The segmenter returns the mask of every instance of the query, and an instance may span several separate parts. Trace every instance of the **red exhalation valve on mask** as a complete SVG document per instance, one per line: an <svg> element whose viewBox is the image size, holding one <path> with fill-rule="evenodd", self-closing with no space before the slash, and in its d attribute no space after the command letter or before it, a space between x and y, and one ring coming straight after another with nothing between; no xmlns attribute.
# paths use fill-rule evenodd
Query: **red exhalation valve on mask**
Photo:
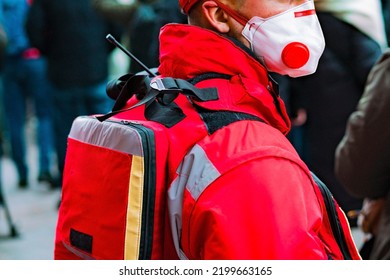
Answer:
<svg viewBox="0 0 390 280"><path fill-rule="evenodd" d="M303 66L308 62L310 54L309 50L306 45L303 44L298 42L292 42L285 46L283 50L281 55L283 63L288 67L293 69L297 69Z"/></svg>

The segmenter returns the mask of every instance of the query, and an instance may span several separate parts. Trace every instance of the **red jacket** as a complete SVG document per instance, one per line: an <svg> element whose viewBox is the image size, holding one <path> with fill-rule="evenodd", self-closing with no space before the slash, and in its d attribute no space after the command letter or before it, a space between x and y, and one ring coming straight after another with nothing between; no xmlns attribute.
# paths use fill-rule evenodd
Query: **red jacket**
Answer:
<svg viewBox="0 0 390 280"><path fill-rule="evenodd" d="M169 209L173 235L180 258L199 259L315 259L342 258L339 251L330 248L335 244L320 232L323 227L323 206L317 198L317 190L308 170L284 135L288 133L290 124L283 102L272 90L272 85L263 66L248 53L227 38L211 31L188 25L171 24L164 27L160 35L160 65L159 72L164 76L187 79L206 73L229 74L230 79L205 80L196 86L203 87L218 87L219 101L195 102L199 106L211 110L226 110L247 113L261 118L265 123L258 121L239 121L218 130L211 135L207 136L190 151L179 166L169 190ZM354 258L359 258L349 234L350 247L355 251ZM170 139L179 146L181 142L174 138Z"/></svg>

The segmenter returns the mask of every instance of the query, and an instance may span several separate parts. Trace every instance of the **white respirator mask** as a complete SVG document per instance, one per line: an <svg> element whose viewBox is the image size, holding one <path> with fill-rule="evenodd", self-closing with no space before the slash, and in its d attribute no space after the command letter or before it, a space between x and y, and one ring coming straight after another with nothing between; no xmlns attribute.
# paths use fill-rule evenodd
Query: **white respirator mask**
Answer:
<svg viewBox="0 0 390 280"><path fill-rule="evenodd" d="M256 16L248 20L224 4L216 1L222 9L239 22L245 26L241 34L250 42L252 50L269 71L292 77L298 77L308 75L314 73L317 68L318 62L325 48L325 41L320 24L317 17L313 1L309 1L271 17L264 19Z"/></svg>

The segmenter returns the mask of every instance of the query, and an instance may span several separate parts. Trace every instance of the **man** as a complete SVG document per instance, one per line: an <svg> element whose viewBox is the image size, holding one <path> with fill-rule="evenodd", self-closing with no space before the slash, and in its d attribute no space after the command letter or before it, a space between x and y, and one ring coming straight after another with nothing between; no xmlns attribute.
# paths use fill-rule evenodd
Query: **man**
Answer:
<svg viewBox="0 0 390 280"><path fill-rule="evenodd" d="M7 36L5 30L4 31L3 14L2 9L0 9L0 82L1 80L1 71L3 64L4 57L5 51L7 44ZM2 143L2 141L4 126L3 121L4 123L4 116L3 111L4 113L3 100L3 95L2 97L3 91L1 87L0 90L0 143ZM2 144L0 147L0 152L2 152Z"/></svg>
<svg viewBox="0 0 390 280"><path fill-rule="evenodd" d="M15 163L18 174L18 187L23 188L28 187L30 169L28 165L28 148L25 137L26 122L28 115L28 106L31 102L34 114L37 118L36 140L39 152L38 175L38 181L42 182L46 182L52 185L54 182L51 172L53 161L53 137L52 118L51 111L52 107L49 83L46 76L46 70L47 64L45 59L40 54L39 50L33 47L27 37L24 26L27 14L30 8L31 1L23 0L1 0L0 5L3 15L3 25L9 42L5 50L2 73L4 117L6 130L8 130L12 158Z"/></svg>
<svg viewBox="0 0 390 280"><path fill-rule="evenodd" d="M277 92L277 85L269 78L268 71L296 77L313 73L324 48L324 41L312 1L208 0L179 0L181 8L188 16L189 25L171 24L162 28L160 35L160 61L159 72L164 77L187 79L204 76L197 85L201 87L217 87L220 100L212 102L194 102L210 133L191 150L183 160L169 189L169 205L173 237L178 255L182 258L197 259L317 259L340 258L330 248L321 232L323 214L310 173L285 136L289 131L290 123L284 105ZM241 121L229 121L234 118L229 111L241 116ZM209 73L217 74L218 78L210 79L206 77Z"/></svg>
<svg viewBox="0 0 390 280"><path fill-rule="evenodd" d="M390 101L389 97L390 75L390 49L387 49L371 70L365 88L364 93L359 101L356 111L352 113L348 121L344 137L337 147L335 154L335 170L339 180L350 194L361 199L366 198L361 212L362 224L362 231L374 237L372 251L367 254L366 259L386 260L390 259L390 178L389 174L390 164L390 151L389 147L390 131L386 124L390 119Z"/></svg>
<svg viewBox="0 0 390 280"><path fill-rule="evenodd" d="M126 83L115 107L119 108L127 93L137 92L125 106L141 105L133 110L119 110L117 117L127 123L137 120L146 127L164 130L166 137L156 144L157 158L161 159L159 183L155 183L152 176L143 178L139 169L155 172L152 168L154 157L147 157L148 152L137 152L138 164L131 160L131 170L122 171L125 192L130 189L135 191L118 198L127 205L121 219L115 218L118 226L108 226L100 215L95 215L105 199L99 192L111 187L109 172L102 171L103 175L81 171L85 166L75 167L75 162L87 162L96 155L98 165L87 170L101 170L100 165L107 162L105 143L110 143L109 151L116 150L111 145L125 139L108 124L105 129L96 128L101 124L88 126L96 129L86 129L82 121L72 128L73 141L69 141L63 200L60 210L56 238L55 259L100 259L104 258L123 259L149 258L164 259L360 259L345 219L338 207L331 208L339 214L332 225L342 225L338 232L343 234L341 243L336 243L336 234L330 230L332 215L327 215L325 200L308 169L285 136L291 127L283 102L277 93L277 86L268 75L268 71L276 71L281 74L295 77L313 73L324 48L324 41L312 1L256 0L229 1L211 0L180 0L179 4L188 17L190 24L167 24L160 31L160 65L157 71L162 75L151 82L150 87L141 84L139 88L131 77ZM79 196L89 201L92 196L99 202L97 208L71 212L72 205L83 207ZM87 147L76 143L91 143L94 150L85 157L78 158L77 152ZM105 244L111 244L115 230L121 240L116 245L103 250ZM139 149L140 141L124 142ZM85 189L86 195L76 192L89 184L93 187ZM114 161L114 169L128 166ZM120 151L126 160L130 158L127 152ZM167 186L167 202L157 199L165 196ZM103 228L110 229L103 234L99 229ZM145 143L153 145L151 137ZM329 195L327 202L334 202ZM140 190L144 190L143 194L135 194ZM160 94L153 98L156 91Z"/></svg>
<svg viewBox="0 0 390 280"><path fill-rule="evenodd" d="M102 19L91 6L90 0L77 0L61 2L57 1L35 0L29 12L26 25L28 35L32 43L36 47L48 58L48 75L53 87L53 105L56 148L59 174L63 172L68 134L73 121L78 115L101 113L107 112L111 109L112 103L105 93L105 88L108 76L108 60L112 47L104 38L109 33L117 34L118 28L113 26Z"/></svg>

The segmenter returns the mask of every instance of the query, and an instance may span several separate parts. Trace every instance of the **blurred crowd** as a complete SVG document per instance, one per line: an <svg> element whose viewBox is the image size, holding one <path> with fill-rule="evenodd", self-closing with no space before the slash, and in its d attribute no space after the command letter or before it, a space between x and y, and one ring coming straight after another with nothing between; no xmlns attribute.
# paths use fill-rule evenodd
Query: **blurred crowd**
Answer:
<svg viewBox="0 0 390 280"><path fill-rule="evenodd" d="M186 23L187 19L180 11L177 0L71 0L63 1L41 0L0 0L0 49L1 53L0 126L0 144L1 155L11 158L15 164L18 176L18 188L28 189L30 183L30 169L27 163L26 124L34 118L36 142L39 149L37 181L48 183L49 189L61 188L61 175L64 168L67 136L75 116L110 112L113 103L106 95L105 88L111 74L110 63L121 65L122 61L112 60L115 47L104 38L110 33L120 41L140 60L149 68L158 67L159 29L169 22ZM384 77L378 82L375 77L381 77L377 69L382 68L390 38L390 1L384 0L314 0L326 43L326 47L315 74L301 78L273 75L280 87L280 91L289 111L293 127L288 137L308 166L326 183L349 218L351 227L362 227L364 210L368 213L375 204L379 217L384 211L385 199L389 188L371 193L365 190L358 191L354 189L359 180L350 181L348 176L365 173L361 169L353 168L354 164L362 166L365 159L375 161L376 170L384 170L384 174L374 174L379 177L387 177L390 158L379 159L366 155L345 163L349 155L358 153L349 149L348 142L358 142L350 139L352 122L362 116L362 98L377 91L388 91L389 81ZM367 236L367 244L371 244L380 229L377 224L363 228ZM144 70L130 60L128 68L120 71L133 73ZM371 133L370 137L374 146L378 143L381 136ZM382 252L374 258L390 258L389 252ZM373 248L364 247L368 253L364 257L369 258ZM115 59L129 59L122 54ZM377 98L370 102L382 103ZM380 129L387 130L385 123ZM371 179L370 184L375 185L375 181ZM379 82L381 90L376 90Z"/></svg>
<svg viewBox="0 0 390 280"><path fill-rule="evenodd" d="M179 10L177 1L153 1L149 0L137 1L91 0L58 2L41 0L0 0L1 23L4 41L2 56L1 75L2 86L1 95L1 146L5 155L13 158L18 174L18 188L29 188L29 168L27 162L26 125L33 117L36 131L36 142L39 148L39 168L38 181L48 183L51 188L60 188L62 180L61 176L64 166L67 135L75 116L109 112L113 104L106 96L105 89L112 68L114 47L105 38L107 34L111 34L126 45L141 61L150 67L158 66L158 34L160 27L169 22L185 22L186 18ZM137 64L131 63L125 71L137 72L141 70ZM126 60L122 55L114 58Z"/></svg>

